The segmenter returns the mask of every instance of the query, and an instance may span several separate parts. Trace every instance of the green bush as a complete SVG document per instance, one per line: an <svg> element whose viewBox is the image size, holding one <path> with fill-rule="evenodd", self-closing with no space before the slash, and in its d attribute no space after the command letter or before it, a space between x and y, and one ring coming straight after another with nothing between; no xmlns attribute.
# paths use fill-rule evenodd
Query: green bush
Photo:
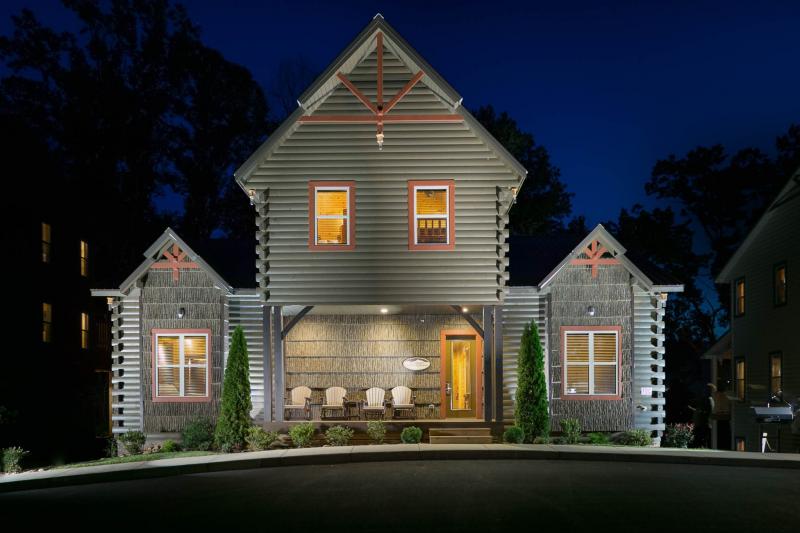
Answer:
<svg viewBox="0 0 800 533"><path fill-rule="evenodd" d="M248 429L248 433L246 437L246 442L249 450L256 451L267 450L272 443L278 439L278 432L268 431L259 426L252 426Z"/></svg>
<svg viewBox="0 0 800 533"><path fill-rule="evenodd" d="M525 439L525 432L521 427L517 426L512 426L507 428L503 434L503 438L504 442L509 443L523 443Z"/></svg>
<svg viewBox="0 0 800 533"><path fill-rule="evenodd" d="M142 453L142 449L146 441L146 437L144 433L140 431L130 431L120 435L118 439L124 446L127 453L131 455L137 455Z"/></svg>
<svg viewBox="0 0 800 533"><path fill-rule="evenodd" d="M420 442L422 438L423 432L419 427L413 426L408 426L403 429L401 433L401 441L406 444L416 444Z"/></svg>
<svg viewBox="0 0 800 533"><path fill-rule="evenodd" d="M294 445L298 448L307 447L312 441L315 431L315 429L312 422L305 422L292 426L289 430L289 434Z"/></svg>
<svg viewBox="0 0 800 533"><path fill-rule="evenodd" d="M160 451L166 453L171 453L180 451L180 446L174 441L169 439L164 441L161 445Z"/></svg>
<svg viewBox="0 0 800 533"><path fill-rule="evenodd" d="M185 450L192 450L207 451L212 448L214 441L214 425L209 419L200 417L193 420L188 423L182 433L182 445Z"/></svg>
<svg viewBox="0 0 800 533"><path fill-rule="evenodd" d="M250 414L252 407L250 391L248 354L244 333L242 327L236 327L232 336L224 377L221 406L214 435L214 442L222 451L227 452L244 448L249 429L251 425Z"/></svg>
<svg viewBox="0 0 800 533"><path fill-rule="evenodd" d="M580 440L581 432L581 428L579 420L574 418L567 418L560 421L562 431L562 435L566 444L577 444Z"/></svg>
<svg viewBox="0 0 800 533"><path fill-rule="evenodd" d="M650 434L650 432L644 429L634 429L623 432L616 437L616 443L628 446L638 446L643 447L652 445L652 440Z"/></svg>
<svg viewBox="0 0 800 533"><path fill-rule="evenodd" d="M354 430L350 428L342 426L334 426L325 431L325 438L327 443L332 446L347 446L354 433Z"/></svg>
<svg viewBox="0 0 800 533"><path fill-rule="evenodd" d="M587 434L591 444L598 445L602 445L609 444L610 442L609 436L604 433L595 432Z"/></svg>
<svg viewBox="0 0 800 533"><path fill-rule="evenodd" d="M20 447L9 447L2 450L2 459L3 471L7 473L17 473L22 472L21 462L23 458L29 454L29 452Z"/></svg>
<svg viewBox="0 0 800 533"><path fill-rule="evenodd" d="M387 432L385 423L381 420L371 420L367 422L367 429L366 431L368 435L375 443L379 444L383 443Z"/></svg>
<svg viewBox="0 0 800 533"><path fill-rule="evenodd" d="M118 456L118 447L117 440L112 437L106 439L104 450L104 455L109 458Z"/></svg>
<svg viewBox="0 0 800 533"><path fill-rule="evenodd" d="M687 448L693 439L694 435L694 425L690 423L686 424L671 424L667 425L661 442L661 446L666 447Z"/></svg>
<svg viewBox="0 0 800 533"><path fill-rule="evenodd" d="M536 437L533 441L533 444L551 444L553 443L551 438L548 434L543 436Z"/></svg>
<svg viewBox="0 0 800 533"><path fill-rule="evenodd" d="M549 412L544 365L544 356L536 325L531 322L526 325L522 335L518 356L518 384L516 394L515 424L523 429L525 436L525 442L533 442L536 437L549 435Z"/></svg>

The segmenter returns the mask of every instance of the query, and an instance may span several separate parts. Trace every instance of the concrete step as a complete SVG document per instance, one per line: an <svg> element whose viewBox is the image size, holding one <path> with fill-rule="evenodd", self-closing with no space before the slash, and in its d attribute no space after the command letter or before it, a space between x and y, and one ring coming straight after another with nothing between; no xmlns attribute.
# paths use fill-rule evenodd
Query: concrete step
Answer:
<svg viewBox="0 0 800 533"><path fill-rule="evenodd" d="M492 439L491 435L450 435L440 436L430 435L429 440L430 444L492 444Z"/></svg>
<svg viewBox="0 0 800 533"><path fill-rule="evenodd" d="M474 427L472 428L430 428L429 433L430 437L437 436L487 436L491 437L491 429L483 427Z"/></svg>

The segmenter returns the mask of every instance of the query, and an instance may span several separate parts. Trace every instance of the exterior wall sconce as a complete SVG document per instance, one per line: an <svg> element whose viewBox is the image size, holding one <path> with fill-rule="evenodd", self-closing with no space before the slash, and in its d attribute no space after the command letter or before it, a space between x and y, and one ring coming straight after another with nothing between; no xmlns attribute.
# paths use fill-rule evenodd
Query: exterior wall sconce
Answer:
<svg viewBox="0 0 800 533"><path fill-rule="evenodd" d="M596 312L596 308L593 306L589 306L587 309L587 314L591 317L595 316Z"/></svg>
<svg viewBox="0 0 800 533"><path fill-rule="evenodd" d="M183 319L185 317L186 311L184 307L180 307L178 310L177 314L177 318L179 319Z"/></svg>
<svg viewBox="0 0 800 533"><path fill-rule="evenodd" d="M253 189L249 189L247 192L250 202L251 207L253 204L254 206L254 201L256 193L257 192Z"/></svg>
<svg viewBox="0 0 800 533"><path fill-rule="evenodd" d="M380 311L383 314L387 314L388 312L388 308L381 308Z"/></svg>
<svg viewBox="0 0 800 533"><path fill-rule="evenodd" d="M461 313L468 313L469 309L466 307L462 307L461 311L463 312Z"/></svg>

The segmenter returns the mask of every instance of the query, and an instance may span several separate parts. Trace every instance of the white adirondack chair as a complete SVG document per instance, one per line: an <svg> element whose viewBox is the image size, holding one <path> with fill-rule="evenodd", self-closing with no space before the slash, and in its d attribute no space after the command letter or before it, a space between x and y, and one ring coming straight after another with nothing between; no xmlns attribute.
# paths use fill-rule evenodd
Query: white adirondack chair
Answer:
<svg viewBox="0 0 800 533"><path fill-rule="evenodd" d="M300 386L292 389L291 388L289 401L285 403L284 408L286 418L290 420L291 414L301 411L304 413L306 420L310 419L311 411L311 398L312 392L310 388L305 386Z"/></svg>
<svg viewBox="0 0 800 533"><path fill-rule="evenodd" d="M375 417L381 419L385 416L387 402L385 398L385 389L374 387L366 390L366 399L363 403L362 408L365 418Z"/></svg>
<svg viewBox="0 0 800 533"><path fill-rule="evenodd" d="M392 398L393 418L414 418L415 412L415 402L416 396L412 394L412 390L405 386L398 386L391 389Z"/></svg>
<svg viewBox="0 0 800 533"><path fill-rule="evenodd" d="M325 390L325 402L321 408L321 414L322 418L345 418L345 403L347 400L346 396L347 390L341 387L330 387Z"/></svg>

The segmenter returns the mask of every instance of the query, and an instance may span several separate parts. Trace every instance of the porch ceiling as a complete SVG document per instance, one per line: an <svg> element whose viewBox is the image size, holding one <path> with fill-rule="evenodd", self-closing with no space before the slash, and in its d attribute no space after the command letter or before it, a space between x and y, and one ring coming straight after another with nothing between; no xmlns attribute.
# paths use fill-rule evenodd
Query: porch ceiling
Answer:
<svg viewBox="0 0 800 533"><path fill-rule="evenodd" d="M459 314L449 305L395 305L387 304L385 305L322 305L314 306L308 315L370 315L393 314ZM283 307L282 312L283 316L293 316L300 312L305 306L300 305L289 305ZM481 306L475 305L466 307L470 314L480 313ZM385 314L380 310L386 309Z"/></svg>

